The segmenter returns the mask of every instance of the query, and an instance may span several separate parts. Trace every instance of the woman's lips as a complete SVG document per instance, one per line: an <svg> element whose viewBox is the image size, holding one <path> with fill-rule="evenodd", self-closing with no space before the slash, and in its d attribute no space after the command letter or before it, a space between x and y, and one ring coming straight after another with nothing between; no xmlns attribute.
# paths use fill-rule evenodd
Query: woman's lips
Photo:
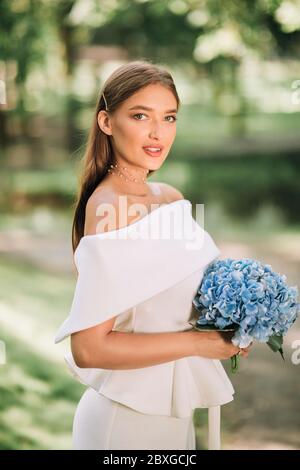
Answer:
<svg viewBox="0 0 300 470"><path fill-rule="evenodd" d="M156 157L161 156L162 152L162 147L157 147L161 150L154 150L155 147L143 147L143 150L149 155L153 157Z"/></svg>

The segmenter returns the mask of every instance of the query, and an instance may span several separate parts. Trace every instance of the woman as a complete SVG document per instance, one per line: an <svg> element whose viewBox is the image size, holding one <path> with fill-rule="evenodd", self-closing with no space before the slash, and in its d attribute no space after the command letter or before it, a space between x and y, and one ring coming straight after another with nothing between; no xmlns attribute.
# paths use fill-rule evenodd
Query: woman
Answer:
<svg viewBox="0 0 300 470"><path fill-rule="evenodd" d="M193 410L197 407L206 407L215 412L221 404L232 401L233 388L219 360L229 358L240 351L227 338L216 332L199 333L191 329L192 300L205 269L220 253L212 238L192 219L190 202L175 188L165 183L149 183L146 178L161 167L169 152L176 135L176 115L180 102L172 77L167 71L147 61L135 61L119 67L107 80L100 95L87 147L84 170L73 225L73 246L76 266L79 274L70 314L57 332L55 343L71 336L71 352L64 357L75 377L88 386L78 404L73 423L73 449L195 449L195 433L193 423ZM158 235L157 229L170 220L171 214L176 218L168 238ZM184 235L173 239L171 232L177 231L177 236L183 226L188 227ZM193 234L197 246L192 250L186 242ZM218 428L212 429L211 443L218 440ZM148 237L147 228L154 231Z"/></svg>

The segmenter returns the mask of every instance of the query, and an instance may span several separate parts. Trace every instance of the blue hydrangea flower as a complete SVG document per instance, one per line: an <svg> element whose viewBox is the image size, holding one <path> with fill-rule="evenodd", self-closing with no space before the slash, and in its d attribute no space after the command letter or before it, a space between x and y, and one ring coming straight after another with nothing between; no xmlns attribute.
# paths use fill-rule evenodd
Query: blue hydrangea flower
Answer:
<svg viewBox="0 0 300 470"><path fill-rule="evenodd" d="M298 291L297 286L289 287L286 282L286 276L273 271L271 265L264 265L258 261L247 258L236 260L228 258L222 260L218 260L210 264L205 272L201 283L193 300L194 306L200 314L196 324L199 328L207 326L222 330L234 326L235 332L231 341L240 348L246 348L254 339L266 343L271 347L271 339L275 337L279 338L284 335L295 321L299 313L300 305L297 301ZM281 350L277 348L272 350Z"/></svg>

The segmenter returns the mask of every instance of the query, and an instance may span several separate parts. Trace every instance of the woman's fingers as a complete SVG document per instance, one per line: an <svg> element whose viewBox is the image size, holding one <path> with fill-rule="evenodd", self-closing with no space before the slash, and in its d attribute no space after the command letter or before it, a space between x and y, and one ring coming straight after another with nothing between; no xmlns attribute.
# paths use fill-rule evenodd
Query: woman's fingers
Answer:
<svg viewBox="0 0 300 470"><path fill-rule="evenodd" d="M244 357L247 357L249 353L249 346L246 348L241 348L239 352L240 355Z"/></svg>

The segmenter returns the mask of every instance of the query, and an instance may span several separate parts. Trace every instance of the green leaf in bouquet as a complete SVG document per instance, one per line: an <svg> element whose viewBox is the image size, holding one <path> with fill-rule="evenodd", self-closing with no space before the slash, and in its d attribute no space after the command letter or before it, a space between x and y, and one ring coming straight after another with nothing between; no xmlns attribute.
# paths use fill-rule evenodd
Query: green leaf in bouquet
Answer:
<svg viewBox="0 0 300 470"><path fill-rule="evenodd" d="M267 342L267 344L273 352L279 352L280 353L283 360L285 360L284 358L282 346L283 344L283 336L281 335L272 335Z"/></svg>
<svg viewBox="0 0 300 470"><path fill-rule="evenodd" d="M239 367L239 361L240 357L239 354L235 354L235 355L231 357L231 371L232 373L236 373L238 371Z"/></svg>

